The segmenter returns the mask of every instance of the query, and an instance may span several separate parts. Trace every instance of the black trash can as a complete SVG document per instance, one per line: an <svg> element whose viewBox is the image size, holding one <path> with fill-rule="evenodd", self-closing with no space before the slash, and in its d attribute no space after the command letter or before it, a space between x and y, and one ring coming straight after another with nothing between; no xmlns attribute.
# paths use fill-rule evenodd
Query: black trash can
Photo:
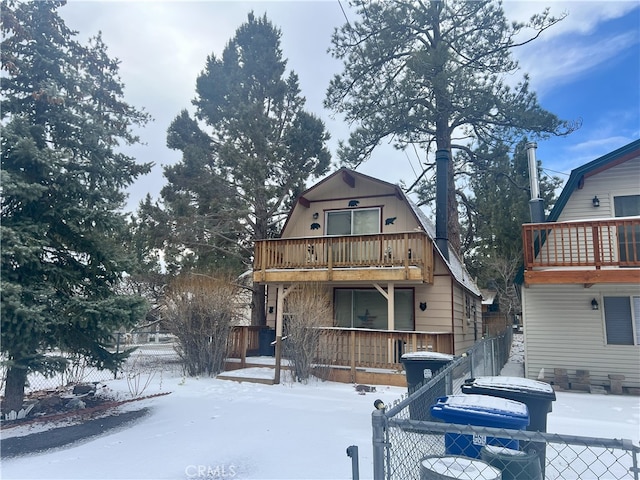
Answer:
<svg viewBox="0 0 640 480"><path fill-rule="evenodd" d="M275 329L265 328L259 331L259 351L258 349L259 356L275 356Z"/></svg>
<svg viewBox="0 0 640 480"><path fill-rule="evenodd" d="M546 432L547 422L547 414L552 411L552 402L556 400L555 392L551 386L544 382L518 377L497 377L481 377L466 380L462 388L462 393L488 395L518 401L526 404L529 411L530 422L526 430L533 431ZM538 453L543 479L546 459L546 443L531 442L522 446L523 451L529 451L533 450Z"/></svg>
<svg viewBox="0 0 640 480"><path fill-rule="evenodd" d="M432 377L455 358L453 355L435 352L425 351L423 352L412 352L406 353L401 356L401 360L404 366L409 396L425 382ZM430 407L438 397L447 395L445 380L440 384L435 386L409 405L411 420L433 421L433 417L431 416Z"/></svg>

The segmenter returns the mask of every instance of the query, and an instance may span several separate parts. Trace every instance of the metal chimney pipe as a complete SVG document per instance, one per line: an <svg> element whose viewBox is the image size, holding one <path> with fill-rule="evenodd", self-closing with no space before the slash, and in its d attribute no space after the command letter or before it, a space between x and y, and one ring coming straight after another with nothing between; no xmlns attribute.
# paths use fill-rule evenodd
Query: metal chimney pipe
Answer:
<svg viewBox="0 0 640 480"><path fill-rule="evenodd" d="M526 145L529 171L529 175L531 198L529 202L531 223L541 223L545 220L543 200L540 197L538 169L536 155L537 144L534 142L528 142Z"/></svg>
<svg viewBox="0 0 640 480"><path fill-rule="evenodd" d="M436 150L436 236L435 240L438 248L446 259L449 260L448 249L448 178L449 150Z"/></svg>

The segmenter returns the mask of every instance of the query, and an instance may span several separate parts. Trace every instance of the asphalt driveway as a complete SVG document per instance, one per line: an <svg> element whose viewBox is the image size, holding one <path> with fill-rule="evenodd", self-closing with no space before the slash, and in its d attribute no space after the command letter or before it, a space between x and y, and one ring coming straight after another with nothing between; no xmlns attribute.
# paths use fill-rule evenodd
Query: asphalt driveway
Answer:
<svg viewBox="0 0 640 480"><path fill-rule="evenodd" d="M139 410L129 411L86 421L80 424L55 428L45 431L17 437L4 438L0 439L0 458L4 459L32 454L59 448L102 435L111 430L128 427L149 413L149 408L144 408Z"/></svg>

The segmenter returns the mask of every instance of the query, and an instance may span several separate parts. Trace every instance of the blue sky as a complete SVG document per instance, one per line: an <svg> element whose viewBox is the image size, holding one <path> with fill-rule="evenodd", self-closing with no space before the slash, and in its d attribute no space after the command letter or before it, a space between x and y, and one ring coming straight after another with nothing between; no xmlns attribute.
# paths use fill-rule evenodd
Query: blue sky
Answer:
<svg viewBox="0 0 640 480"><path fill-rule="evenodd" d="M349 127L322 108L322 102L329 81L342 65L326 53L333 29L346 21L338 0L316 1L243 2L237 1L132 1L70 0L59 12L70 27L79 31L81 41L101 31L111 56L121 60L121 74L128 103L148 110L156 120L140 133L146 145L133 148L129 152L141 161L154 161L156 166L151 174L137 181L130 191L129 209L135 209L139 201L149 192L156 199L164 182L162 167L180 160L179 153L166 149L166 128L182 108L189 108L195 93L195 80L210 53L220 54L250 10L266 15L282 32L282 48L289 67L299 75L301 89L307 100L307 109L322 118L332 136L330 148L335 154L337 141L348 137ZM567 18L545 33L540 39L514 52L522 68L516 79L526 72L542 106L565 120L582 120L581 128L567 137L538 142L538 157L546 171L566 180L571 170L640 137L640 4L636 1L534 1L504 0L503 5L508 19L523 20L548 6L555 15L568 13ZM415 176L406 155L383 144L360 170L364 173L389 181L412 183ZM346 10L351 22L356 14Z"/></svg>

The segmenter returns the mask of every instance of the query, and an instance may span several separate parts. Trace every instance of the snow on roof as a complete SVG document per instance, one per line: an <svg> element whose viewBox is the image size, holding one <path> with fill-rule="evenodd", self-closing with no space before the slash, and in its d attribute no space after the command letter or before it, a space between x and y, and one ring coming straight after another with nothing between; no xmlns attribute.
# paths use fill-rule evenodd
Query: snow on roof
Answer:
<svg viewBox="0 0 640 480"><path fill-rule="evenodd" d="M481 289L482 300L482 304L485 305L493 305L495 301L497 294L497 292L493 290L483 289Z"/></svg>
<svg viewBox="0 0 640 480"><path fill-rule="evenodd" d="M448 241L449 258L446 259L434 241L434 246L456 280L467 289L478 296L482 296L480 290L455 251L451 247ZM411 207L423 229L434 240L436 236L435 227L428 217L424 213L408 196L404 195L408 205Z"/></svg>

